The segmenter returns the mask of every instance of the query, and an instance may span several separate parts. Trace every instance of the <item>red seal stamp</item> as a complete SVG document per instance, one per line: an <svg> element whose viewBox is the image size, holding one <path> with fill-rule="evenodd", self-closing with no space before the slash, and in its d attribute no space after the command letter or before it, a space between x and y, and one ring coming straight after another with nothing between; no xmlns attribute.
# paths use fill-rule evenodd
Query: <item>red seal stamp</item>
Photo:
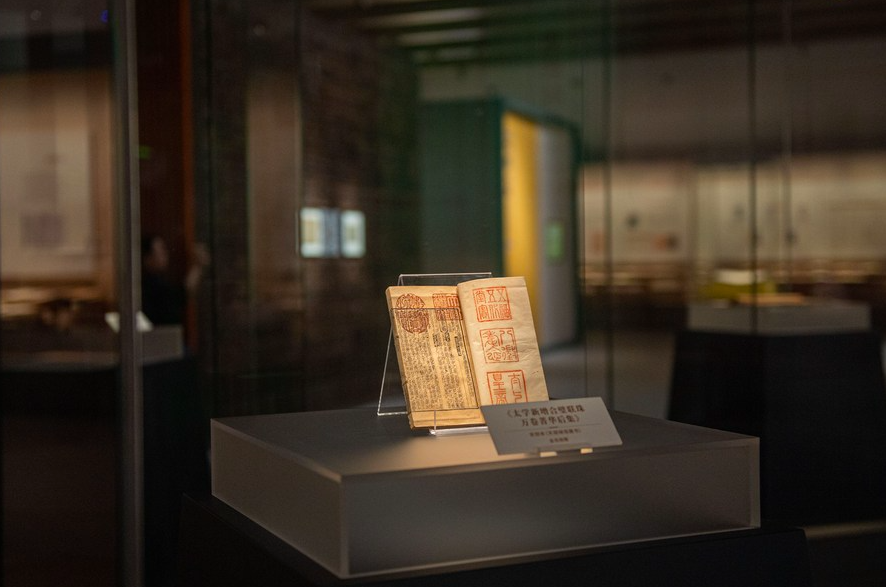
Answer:
<svg viewBox="0 0 886 587"><path fill-rule="evenodd" d="M423 300L419 296L409 293L398 296L395 305L395 315L401 327L408 332L417 334L426 332L429 325L429 316Z"/></svg>
<svg viewBox="0 0 886 587"><path fill-rule="evenodd" d="M511 370L507 371L487 372L487 383L490 395L490 401L494 405L513 403L528 402L528 394L526 385L525 376L522 370Z"/></svg>
<svg viewBox="0 0 886 587"><path fill-rule="evenodd" d="M513 328L493 328L491 329L481 329L480 334L486 363L511 362L515 362L519 361L516 336Z"/></svg>
<svg viewBox="0 0 886 587"><path fill-rule="evenodd" d="M507 288L503 286L479 288L473 290L473 296L476 307L477 317L479 322L510 320L512 318L510 305Z"/></svg>
<svg viewBox="0 0 886 587"><path fill-rule="evenodd" d="M462 318L459 301L457 294L439 293L434 293L432 297L436 315L437 321L461 321Z"/></svg>

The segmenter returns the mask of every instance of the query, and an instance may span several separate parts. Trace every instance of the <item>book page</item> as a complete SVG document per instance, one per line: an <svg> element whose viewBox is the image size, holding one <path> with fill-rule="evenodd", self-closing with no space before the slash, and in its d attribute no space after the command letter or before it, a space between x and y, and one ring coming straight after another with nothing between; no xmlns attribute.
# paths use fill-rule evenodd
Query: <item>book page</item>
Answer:
<svg viewBox="0 0 886 587"><path fill-rule="evenodd" d="M386 296L391 319L394 340L411 428L445 427L484 424L473 380L470 355L467 346L462 315L455 286L393 286L386 289Z"/></svg>
<svg viewBox="0 0 886 587"><path fill-rule="evenodd" d="M549 399L526 285L524 277L505 277L473 280L461 283L457 288L471 354L480 405L545 401Z"/></svg>

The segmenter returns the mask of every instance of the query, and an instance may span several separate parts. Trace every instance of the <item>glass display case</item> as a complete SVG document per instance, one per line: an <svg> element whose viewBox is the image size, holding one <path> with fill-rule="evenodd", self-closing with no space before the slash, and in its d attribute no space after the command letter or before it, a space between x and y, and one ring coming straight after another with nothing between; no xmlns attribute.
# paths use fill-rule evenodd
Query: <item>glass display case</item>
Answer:
<svg viewBox="0 0 886 587"><path fill-rule="evenodd" d="M681 337L687 332L747 336L840 334L864 342L864 360L814 349L804 360L863 376L876 400L842 398L845 413L879 418L886 277L886 112L874 98L886 94L886 15L877 2L655 2L650 0L388 1L302 0L88 0L68 5L12 1L0 9L0 275L3 402L3 544L7 583L40 569L44 584L69 578L66 570L42 563L68 548L90 585L143 577L162 585L174 563L174 543L163 539L177 523L177 496L184 487L207 488L208 419L376 406L390 329L383 291L402 274L452 272L523 274L530 285L551 397L601 396L611 410L656 418L670 418ZM164 285L176 302L176 324L146 335L138 327L150 262L137 251L142 234L165 242ZM94 508L86 513L54 492L44 500L36 489L69 484L92 491ZM882 438L854 420L855 436L840 441L876 447ZM47 458L38 468L27 459L39 448Z"/></svg>

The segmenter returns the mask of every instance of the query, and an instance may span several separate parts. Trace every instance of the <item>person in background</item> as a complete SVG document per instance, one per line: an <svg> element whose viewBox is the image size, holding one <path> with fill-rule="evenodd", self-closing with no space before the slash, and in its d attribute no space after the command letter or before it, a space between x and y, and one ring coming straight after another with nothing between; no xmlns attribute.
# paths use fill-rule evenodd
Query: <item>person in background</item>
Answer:
<svg viewBox="0 0 886 587"><path fill-rule="evenodd" d="M184 354L180 359L148 364L142 369L143 392L142 404L144 456L145 578L148 585L160 586L173 585L177 560L177 534L181 496L185 493L204 493L210 490L208 456L208 416L202 404L197 362L185 343ZM188 300L196 291L210 259L205 247L198 244L183 281L170 271L170 252L164 239L154 233L142 237L141 248L142 270L142 312L155 325L185 325Z"/></svg>
<svg viewBox="0 0 886 587"><path fill-rule="evenodd" d="M142 311L153 324L160 325L183 324L185 320L185 313L188 300L196 291L210 258L204 246L200 243L195 247L193 260L182 282L174 281L169 274L169 250L164 239L158 235L151 234L143 236L141 244L142 270Z"/></svg>

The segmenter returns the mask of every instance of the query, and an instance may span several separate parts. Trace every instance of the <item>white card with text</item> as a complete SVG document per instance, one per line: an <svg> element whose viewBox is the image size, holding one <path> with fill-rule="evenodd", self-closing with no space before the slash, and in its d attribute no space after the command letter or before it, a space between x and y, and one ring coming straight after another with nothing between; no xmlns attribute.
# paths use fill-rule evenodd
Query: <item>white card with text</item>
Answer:
<svg viewBox="0 0 886 587"><path fill-rule="evenodd" d="M602 399L597 397L514 404L480 406L498 454L531 453L571 450L622 445L621 438Z"/></svg>

